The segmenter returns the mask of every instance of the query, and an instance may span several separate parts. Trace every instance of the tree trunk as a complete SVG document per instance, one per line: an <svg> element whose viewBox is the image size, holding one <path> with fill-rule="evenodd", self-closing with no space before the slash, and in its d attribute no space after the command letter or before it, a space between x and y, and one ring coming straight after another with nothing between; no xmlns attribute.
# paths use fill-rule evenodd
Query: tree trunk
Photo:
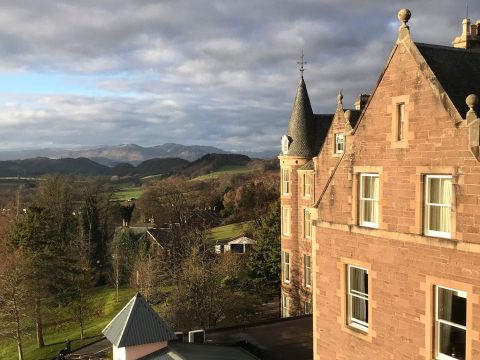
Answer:
<svg viewBox="0 0 480 360"><path fill-rule="evenodd" d="M84 338L83 320L82 318L80 321L80 340L83 340Z"/></svg>
<svg viewBox="0 0 480 360"><path fill-rule="evenodd" d="M40 306L41 306L40 298L36 297L38 298L35 298L35 319L36 327L37 347L40 348L45 346L45 345L43 337L43 330L41 312Z"/></svg>
<svg viewBox="0 0 480 360"><path fill-rule="evenodd" d="M15 321L16 325L16 337L18 353L19 360L23 360L24 359L23 355L23 351L21 335L20 322L20 318L16 300L16 298L13 299Z"/></svg>

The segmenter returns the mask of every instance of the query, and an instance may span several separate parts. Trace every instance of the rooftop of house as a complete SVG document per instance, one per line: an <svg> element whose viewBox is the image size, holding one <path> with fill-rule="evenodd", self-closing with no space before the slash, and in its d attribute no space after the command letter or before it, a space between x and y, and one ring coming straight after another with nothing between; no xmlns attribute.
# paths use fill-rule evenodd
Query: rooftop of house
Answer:
<svg viewBox="0 0 480 360"><path fill-rule="evenodd" d="M105 336L112 344L118 348L123 347L134 346L172 340L176 339L174 332L168 327L160 317L150 306L140 293L137 293L115 317L102 331Z"/></svg>
<svg viewBox="0 0 480 360"><path fill-rule="evenodd" d="M222 360L227 359L246 360L259 359L247 351L237 346L221 346L205 344L199 344L183 343L178 341L169 343L168 347L155 352L143 357L137 360Z"/></svg>
<svg viewBox="0 0 480 360"><path fill-rule="evenodd" d="M314 114L311 105L303 75L302 76L299 83L287 132L290 142L288 156L303 157L310 158L318 154L320 148L324 141L333 118L333 114Z"/></svg>
<svg viewBox="0 0 480 360"><path fill-rule="evenodd" d="M418 49L428 65L454 105L460 115L464 117L469 108L465 102L466 97L471 94L475 94L480 95L480 53L479 49L467 49L427 44L419 43L415 43Z"/></svg>

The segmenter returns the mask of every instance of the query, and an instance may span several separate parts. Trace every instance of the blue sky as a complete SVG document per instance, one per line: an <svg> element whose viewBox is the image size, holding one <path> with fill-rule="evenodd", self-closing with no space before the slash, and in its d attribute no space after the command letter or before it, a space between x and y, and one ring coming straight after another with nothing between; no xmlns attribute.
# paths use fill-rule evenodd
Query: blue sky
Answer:
<svg viewBox="0 0 480 360"><path fill-rule="evenodd" d="M56 147L83 147L129 143L151 146L168 142L217 146L226 150L262 150L278 148L280 136L285 132L299 79L297 61L303 47L307 63L305 77L314 111L318 113L334 112L338 89L344 93L344 105L353 104L358 94L371 91L394 44L399 24L396 15L400 8L409 7L413 14L410 24L412 35L416 41L448 45L460 33L465 7L463 1L441 0L395 1L367 0L248 0L243 1L203 0L84 0L75 2L47 0L3 0L0 9L0 149ZM480 5L470 3L470 18L474 21L480 18Z"/></svg>

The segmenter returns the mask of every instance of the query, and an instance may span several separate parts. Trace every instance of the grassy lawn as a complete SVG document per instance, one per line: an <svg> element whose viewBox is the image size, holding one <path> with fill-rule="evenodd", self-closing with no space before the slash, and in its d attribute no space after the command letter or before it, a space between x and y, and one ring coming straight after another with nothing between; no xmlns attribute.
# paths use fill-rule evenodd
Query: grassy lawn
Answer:
<svg viewBox="0 0 480 360"><path fill-rule="evenodd" d="M252 222L250 221L245 222L220 226L210 229L210 233L207 239L210 244L214 244L217 241L222 241L229 240L236 237L241 236L248 228Z"/></svg>
<svg viewBox="0 0 480 360"><path fill-rule="evenodd" d="M127 288L119 290L119 303L116 302L116 293L114 288L109 287L107 288L97 288L91 297L94 315L87 319L84 331L84 341L79 341L79 326L66 315L62 314L61 310L56 312L57 318L44 324L44 338L46 345L43 349L36 349L36 344L34 330L24 336L24 359L45 360L55 358L60 350L64 348L66 339L72 340L72 350L96 341L102 337L101 330L110 322L113 317L131 298L135 293L134 289ZM0 359L5 360L13 359L18 359L16 342L0 339Z"/></svg>
<svg viewBox="0 0 480 360"><path fill-rule="evenodd" d="M113 196L113 200L116 201L124 201L129 200L133 198L138 199L141 195L144 189L140 186L136 186L132 184L123 184L116 190Z"/></svg>
<svg viewBox="0 0 480 360"><path fill-rule="evenodd" d="M252 170L247 167L248 166L234 165L230 165L219 168L218 170L217 170L208 174L197 177L192 180L199 180L199 181L203 180L214 179L222 175L230 175L240 173L250 172Z"/></svg>

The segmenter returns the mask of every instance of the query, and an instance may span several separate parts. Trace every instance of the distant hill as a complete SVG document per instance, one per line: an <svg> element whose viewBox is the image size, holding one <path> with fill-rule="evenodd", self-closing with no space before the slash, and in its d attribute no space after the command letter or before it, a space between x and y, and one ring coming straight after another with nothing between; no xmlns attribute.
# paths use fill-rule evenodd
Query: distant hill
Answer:
<svg viewBox="0 0 480 360"><path fill-rule="evenodd" d="M201 158L191 163L180 172L187 176L191 177L195 177L207 174L214 171L219 169L225 166L231 166L235 165L240 166L244 166L248 164L251 160L248 156L236 154L207 154Z"/></svg>
<svg viewBox="0 0 480 360"><path fill-rule="evenodd" d="M175 173L179 171L190 164L190 162L186 160L178 158L156 158L154 159L150 159L143 162L136 167L134 174L140 176L145 176L170 173Z"/></svg>
<svg viewBox="0 0 480 360"><path fill-rule="evenodd" d="M111 167L123 163L129 163L133 165L137 165L144 161L155 158L178 158L190 161L194 161L209 153L222 154L228 154L233 153L215 147L207 146L193 145L189 146L172 143L166 143L166 144L149 147L144 147L134 144L126 144L114 146L101 146L92 148L66 149L48 149L0 151L0 161L29 159L33 158L42 157L54 159L83 157L94 161L97 163ZM276 157L280 151L277 150L268 150L257 152L242 152L242 154L254 158L262 159Z"/></svg>
<svg viewBox="0 0 480 360"><path fill-rule="evenodd" d="M229 152L215 147L194 145L189 146L171 143L149 147L144 147L134 144L126 144L115 146L102 146L93 148L77 149L46 149L30 150L8 151L0 151L0 160L9 160L26 159L39 157L58 158L76 158L83 157L88 158L102 165L113 166L119 163L128 163L137 165L146 160L157 158L178 158L190 161L196 160L209 153L216 153L225 154Z"/></svg>
<svg viewBox="0 0 480 360"><path fill-rule="evenodd" d="M194 177L206 174L226 166L244 166L251 162L251 159L244 155L230 154L208 154L193 162L178 158L160 158L150 159L141 163L137 166L127 163L118 164L112 167L105 166L86 158L77 158L51 159L43 157L21 160L0 161L0 177L38 177L43 175L55 173L60 174L87 176L135 176L142 177L154 175L176 173L191 177Z"/></svg>
<svg viewBox="0 0 480 360"><path fill-rule="evenodd" d="M59 159L51 159L43 157L37 157L37 158L21 160L0 161L0 177L14 177L18 176L23 177L35 177L51 173L89 176L108 175L110 171L109 167L97 163L89 159L83 158L79 158L75 159L71 158Z"/></svg>

